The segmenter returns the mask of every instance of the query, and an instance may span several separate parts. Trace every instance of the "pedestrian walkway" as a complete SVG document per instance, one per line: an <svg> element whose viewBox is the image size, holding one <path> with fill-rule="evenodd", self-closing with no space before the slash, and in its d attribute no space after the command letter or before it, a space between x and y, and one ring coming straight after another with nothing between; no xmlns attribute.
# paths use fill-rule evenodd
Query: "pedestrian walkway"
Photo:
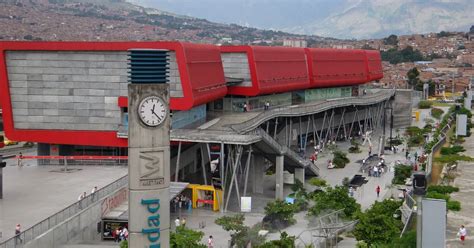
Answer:
<svg viewBox="0 0 474 248"><path fill-rule="evenodd" d="M448 211L447 221L446 246L447 248L468 247L474 247L474 179L474 163L470 162L459 162L457 176L454 181L454 185L460 188L459 192L451 193L451 200L461 201L461 211L457 212L452 211ZM466 150L465 154L474 158L474 137L472 134L470 137L466 137L463 145ZM467 237L464 246L460 243L459 239L456 235L461 225L465 226L467 230Z"/></svg>
<svg viewBox="0 0 474 248"><path fill-rule="evenodd" d="M88 196L94 186L101 188L114 181L126 175L128 171L126 167L107 167L101 166L97 167L93 166L81 167L71 173L56 172L61 168L57 166L24 166L20 168L16 166L7 166L3 171L3 199L0 199L0 232L2 233L0 241L6 240L14 235L15 224L21 223L22 230L24 230L68 206L76 201L80 193L86 192Z"/></svg>

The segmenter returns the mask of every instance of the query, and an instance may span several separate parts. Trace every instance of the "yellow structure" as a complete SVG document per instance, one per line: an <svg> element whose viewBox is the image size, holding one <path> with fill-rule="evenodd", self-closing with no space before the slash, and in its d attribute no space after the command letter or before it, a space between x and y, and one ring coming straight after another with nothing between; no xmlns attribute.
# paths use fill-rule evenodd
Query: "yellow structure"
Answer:
<svg viewBox="0 0 474 248"><path fill-rule="evenodd" d="M220 202L222 201L222 190L217 189L212 186L208 185L188 184L187 188L192 190L192 206L193 208L197 208L199 203L207 204L211 204L213 208L213 211L219 211ZM207 191L212 192L212 199L205 199L205 195L203 191Z"/></svg>
<svg viewBox="0 0 474 248"><path fill-rule="evenodd" d="M420 119L420 111L414 111L416 121L418 122Z"/></svg>

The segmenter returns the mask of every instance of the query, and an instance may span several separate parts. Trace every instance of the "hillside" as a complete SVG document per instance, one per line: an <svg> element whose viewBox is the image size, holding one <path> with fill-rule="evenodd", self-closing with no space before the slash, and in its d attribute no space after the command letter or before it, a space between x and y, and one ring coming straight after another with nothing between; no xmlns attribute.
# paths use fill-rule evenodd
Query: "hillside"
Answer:
<svg viewBox="0 0 474 248"><path fill-rule="evenodd" d="M284 30L299 33L308 33L341 38L378 38L385 37L391 34L403 34L424 33L446 31L467 31L474 21L474 5L472 0L430 0L426 1L408 0L377 0L373 1L365 0L358 0L343 11L335 14L321 21L286 29Z"/></svg>
<svg viewBox="0 0 474 248"><path fill-rule="evenodd" d="M255 27L279 30L293 33L312 34L326 37L345 38L378 38L385 37L391 34L415 34L445 31L466 31L474 22L474 0L290 0L198 0L127 0L132 2L177 13L195 16L218 22L243 24Z"/></svg>
<svg viewBox="0 0 474 248"><path fill-rule="evenodd" d="M123 0L4 0L0 2L0 40L96 40L100 41L123 40L177 40L207 43L218 43L223 40L228 41L232 40L235 44L244 43L258 43L264 41L276 44L286 38L302 38L316 40L322 40L318 37L299 35L244 27L236 25L220 24L201 19L178 15L156 9L140 7L129 3Z"/></svg>

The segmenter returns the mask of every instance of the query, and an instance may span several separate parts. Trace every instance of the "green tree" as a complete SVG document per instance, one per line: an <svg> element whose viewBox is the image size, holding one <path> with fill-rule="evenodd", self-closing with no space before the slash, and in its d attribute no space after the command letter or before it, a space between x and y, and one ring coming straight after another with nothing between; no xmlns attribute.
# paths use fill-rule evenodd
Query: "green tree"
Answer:
<svg viewBox="0 0 474 248"><path fill-rule="evenodd" d="M315 216L327 211L344 209L343 212L346 217L352 219L359 210L360 212L360 204L357 203L354 198L349 196L347 188L343 186L336 186L335 188L327 187L325 191L318 192L313 194L312 198L314 205L309 209L308 214Z"/></svg>
<svg viewBox="0 0 474 248"><path fill-rule="evenodd" d="M357 216L359 221L355 227L353 233L357 240L365 242L370 248L373 245L377 245L388 244L400 234L402 226L402 222L399 220L394 218L393 215L398 210L401 205L401 202L390 200L387 199L381 202L375 202L370 209L363 213L359 213Z"/></svg>
<svg viewBox="0 0 474 248"><path fill-rule="evenodd" d="M196 231L191 229L186 228L181 226L182 227L177 227L177 228L175 232L171 232L170 241L170 247L173 248L179 248L190 247L203 248L207 247L205 245L200 243L200 241L204 235L204 233L200 231Z"/></svg>
<svg viewBox="0 0 474 248"><path fill-rule="evenodd" d="M261 244L265 241L264 237L258 235L258 232L261 228L258 224L251 228L243 224L245 219L244 215L239 214L232 216L224 216L216 219L215 223L221 226L226 231L231 232L231 246L236 246L239 248L243 248L250 244L257 246Z"/></svg>
<svg viewBox="0 0 474 248"><path fill-rule="evenodd" d="M384 44L386 45L390 45L397 46L398 44L398 37L395 35L393 34L389 36L388 37L383 39Z"/></svg>
<svg viewBox="0 0 474 248"><path fill-rule="evenodd" d="M287 232L282 232L280 235L280 239L278 240L274 240L266 242L260 246L255 246L258 248L295 248L295 240L296 240L295 236L291 236L286 233Z"/></svg>
<svg viewBox="0 0 474 248"><path fill-rule="evenodd" d="M269 202L265 208L265 216L263 220L264 226L268 226L272 229L281 229L295 223L297 221L293 218L297 208L295 205L288 203L282 200L276 200L272 202Z"/></svg>
<svg viewBox="0 0 474 248"><path fill-rule="evenodd" d="M413 87L419 83L420 81L419 76L420 74L417 68L415 67L414 67L408 71L407 74L408 81L407 81L410 86Z"/></svg>

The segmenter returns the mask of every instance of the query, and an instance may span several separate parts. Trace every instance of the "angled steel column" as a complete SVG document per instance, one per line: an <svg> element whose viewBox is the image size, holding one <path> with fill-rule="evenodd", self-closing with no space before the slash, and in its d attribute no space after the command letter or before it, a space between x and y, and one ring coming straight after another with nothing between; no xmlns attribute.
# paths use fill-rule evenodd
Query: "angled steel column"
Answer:
<svg viewBox="0 0 474 248"><path fill-rule="evenodd" d="M306 151L307 146L308 136L310 121L310 117L308 116L307 116L307 126L305 136L305 140L304 145L305 143L304 147L304 151Z"/></svg>
<svg viewBox="0 0 474 248"><path fill-rule="evenodd" d="M345 112L346 110L344 106L343 111L341 117L341 119L339 123L339 125L336 132L336 140L337 140L341 125L342 125L344 118Z"/></svg>
<svg viewBox="0 0 474 248"><path fill-rule="evenodd" d="M269 133L269 127L270 121L269 119L266 123L266 133Z"/></svg>
<svg viewBox="0 0 474 248"><path fill-rule="evenodd" d="M358 117L358 110L356 106L356 112L355 110L354 115L351 125L349 132L349 136L353 137L352 136L352 132L356 117L357 115Z"/></svg>
<svg viewBox="0 0 474 248"><path fill-rule="evenodd" d="M318 132L316 130L316 126L314 118L314 115L311 115L312 124L313 130L313 134L314 146L315 146L320 142L320 138ZM317 142L316 140L317 137Z"/></svg>
<svg viewBox="0 0 474 248"><path fill-rule="evenodd" d="M325 111L324 114L323 121L319 136L320 138L320 142L322 141L323 144L320 145L322 145L321 148L323 148L325 146L323 138L323 132L325 124L327 113L327 111Z"/></svg>
<svg viewBox="0 0 474 248"><path fill-rule="evenodd" d="M222 196L222 200L220 204L221 205L220 208L221 212L224 212L224 207L225 191L226 187L225 186L226 180L225 182L224 164L224 144L225 143L221 142L220 153L220 170L221 180Z"/></svg>
<svg viewBox="0 0 474 248"><path fill-rule="evenodd" d="M183 142L179 141L178 146L178 151L176 163L175 174L175 182L178 182L179 168L180 164L180 160L181 148L182 143Z"/></svg>
<svg viewBox="0 0 474 248"><path fill-rule="evenodd" d="M203 148L204 146L205 145L201 144L201 164L203 172L203 176L205 185L208 185L207 181L207 177L206 168L204 161L204 152ZM181 175L184 175L184 171L183 174Z"/></svg>
<svg viewBox="0 0 474 248"><path fill-rule="evenodd" d="M249 146L248 155L246 164L245 169L245 178L244 187L243 196L247 196L247 189L249 173L250 168L250 164L252 153L252 148L253 147Z"/></svg>
<svg viewBox="0 0 474 248"><path fill-rule="evenodd" d="M272 137L276 140L277 131L278 125L278 118L279 117L275 118L275 124L274 137Z"/></svg>
<svg viewBox="0 0 474 248"><path fill-rule="evenodd" d="M240 164L239 162L243 147L241 145L237 145L236 148L237 150L235 154L235 160L234 158L230 158L231 162L232 171L230 184L228 192L228 194L225 207L225 211L227 211L230 198L234 182L235 182L236 186L237 200L240 208L240 195L238 187L238 181L236 175L237 169Z"/></svg>
<svg viewBox="0 0 474 248"><path fill-rule="evenodd" d="M300 140L299 144L299 148L300 152L303 148L302 147L303 139L302 134L303 136L302 131L302 125L301 127L302 123L301 116L299 116L299 142Z"/></svg>

